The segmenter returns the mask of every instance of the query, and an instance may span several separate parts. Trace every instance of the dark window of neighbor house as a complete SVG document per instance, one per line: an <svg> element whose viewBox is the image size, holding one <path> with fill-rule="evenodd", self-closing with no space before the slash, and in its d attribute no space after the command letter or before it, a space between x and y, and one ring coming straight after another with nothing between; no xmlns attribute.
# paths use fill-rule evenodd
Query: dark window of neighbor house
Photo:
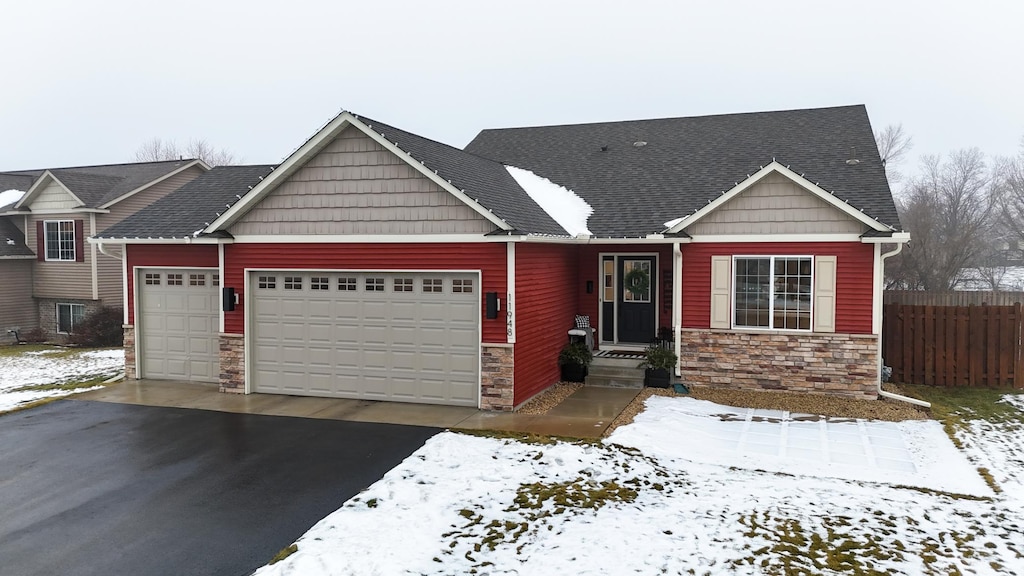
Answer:
<svg viewBox="0 0 1024 576"><path fill-rule="evenodd" d="M762 328L782 330L811 330L812 274L812 258L808 256L738 257L734 258L734 316L734 326L740 328Z"/></svg>
<svg viewBox="0 0 1024 576"><path fill-rule="evenodd" d="M79 324L83 319L85 314L85 307L83 304L59 303L56 306L57 328L58 333L68 334L72 332L75 326Z"/></svg>
<svg viewBox="0 0 1024 576"><path fill-rule="evenodd" d="M59 221L45 221L44 225L45 237L45 260L50 261L76 261L75 232L75 225L73 220L61 220Z"/></svg>

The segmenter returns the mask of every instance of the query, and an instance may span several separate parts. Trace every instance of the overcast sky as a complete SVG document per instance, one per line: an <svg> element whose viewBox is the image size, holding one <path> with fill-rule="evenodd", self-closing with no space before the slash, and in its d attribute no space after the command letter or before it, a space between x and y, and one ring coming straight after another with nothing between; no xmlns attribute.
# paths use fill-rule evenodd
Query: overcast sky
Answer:
<svg viewBox="0 0 1024 576"><path fill-rule="evenodd" d="M172 2L37 0L5 3L0 14L0 171L129 161L141 143L156 136L184 142L195 136L230 150L247 163L277 163L343 108L461 148L482 128L571 123L865 104L876 130L900 122L916 142L906 169L911 172L919 156L975 146L992 155L1017 154L1024 131L1024 1L813 1L675 2L445 1L179 0Z"/></svg>

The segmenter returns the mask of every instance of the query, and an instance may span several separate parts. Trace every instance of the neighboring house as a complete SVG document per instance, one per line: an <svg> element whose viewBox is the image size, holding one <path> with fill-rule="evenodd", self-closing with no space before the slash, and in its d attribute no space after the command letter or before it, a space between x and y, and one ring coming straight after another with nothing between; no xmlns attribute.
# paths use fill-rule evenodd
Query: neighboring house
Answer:
<svg viewBox="0 0 1024 576"><path fill-rule="evenodd" d="M18 328L23 332L38 327L50 338L66 335L88 314L102 305L121 307L124 299L121 264L116 247L112 256L103 255L95 245L86 244L85 237L97 234L205 172L209 167L199 160L173 161L46 169L0 173L0 189L13 189L25 192L16 203L0 209L0 235L5 244L0 250L0 268L5 282L0 291L0 330Z"/></svg>
<svg viewBox="0 0 1024 576"><path fill-rule="evenodd" d="M591 317L601 350L639 350L663 328L669 329L681 358L678 374L690 384L840 394L861 398L877 396L884 244L906 243L864 106L483 131L463 151L344 111L279 165L216 168L90 241L124 248L129 305L125 314L128 377L216 381L223 390L450 404L510 411L559 378L556 359L577 313Z"/></svg>

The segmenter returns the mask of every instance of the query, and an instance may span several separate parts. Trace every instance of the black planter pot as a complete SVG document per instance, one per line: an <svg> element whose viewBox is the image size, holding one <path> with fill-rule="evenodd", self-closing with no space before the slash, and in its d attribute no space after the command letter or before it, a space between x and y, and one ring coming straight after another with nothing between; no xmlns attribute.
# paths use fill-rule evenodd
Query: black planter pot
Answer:
<svg viewBox="0 0 1024 576"><path fill-rule="evenodd" d="M669 370L660 368L656 369L649 368L645 370L645 378L644 383L646 387L661 388L668 388L670 383L671 376Z"/></svg>
<svg viewBox="0 0 1024 576"><path fill-rule="evenodd" d="M588 372L588 367L584 365L574 364L564 364L560 366L561 372L561 380L565 382L584 382Z"/></svg>

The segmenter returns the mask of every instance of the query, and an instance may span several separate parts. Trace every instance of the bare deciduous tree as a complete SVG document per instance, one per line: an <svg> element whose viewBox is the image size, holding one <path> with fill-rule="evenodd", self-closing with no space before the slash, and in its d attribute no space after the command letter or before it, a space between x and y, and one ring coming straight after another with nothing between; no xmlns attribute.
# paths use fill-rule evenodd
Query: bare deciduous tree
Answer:
<svg viewBox="0 0 1024 576"><path fill-rule="evenodd" d="M996 173L996 191L1000 208L1000 218L1006 241L1013 247L1021 246L1024 241L1024 137L1021 141L1021 150L1017 157L1000 159L997 164Z"/></svg>
<svg viewBox="0 0 1024 576"><path fill-rule="evenodd" d="M982 153L976 148L955 152L944 160L937 156L926 156L922 162L923 175L910 181L903 196L898 202L901 219L911 234L912 240L898 257L907 288L922 288L928 290L952 290L963 276L965 268L978 266L989 252L995 223L995 205L991 187L993 180Z"/></svg>
<svg viewBox="0 0 1024 576"><path fill-rule="evenodd" d="M875 133L876 144L890 184L895 184L903 180L903 174L897 170L897 166L903 161L906 155L913 146L912 138L905 133L902 124L896 125L890 124L881 131Z"/></svg>
<svg viewBox="0 0 1024 576"><path fill-rule="evenodd" d="M173 140L163 140L157 136L139 146L135 153L134 160L140 162L147 162L196 158L202 160L211 166L229 165L237 162L234 154L227 150L222 148L218 150L211 145L204 139L191 138L185 146L181 146Z"/></svg>

